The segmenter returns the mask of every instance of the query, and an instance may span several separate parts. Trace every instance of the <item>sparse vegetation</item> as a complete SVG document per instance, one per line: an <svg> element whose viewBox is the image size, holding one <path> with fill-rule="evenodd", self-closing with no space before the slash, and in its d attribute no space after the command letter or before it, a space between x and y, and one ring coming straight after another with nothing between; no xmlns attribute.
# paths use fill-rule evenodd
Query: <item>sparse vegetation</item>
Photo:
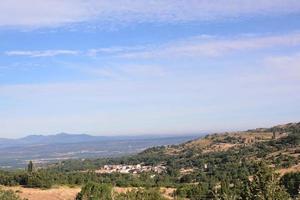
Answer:
<svg viewBox="0 0 300 200"><path fill-rule="evenodd" d="M284 200L298 197L299 183L299 173L287 174L280 178L276 171L296 167L299 163L299 157L298 153L300 133L298 128L288 125L288 129L281 125L280 131L288 131L276 138L271 131L280 129L261 129L261 132L252 130L247 132L215 134L179 145L166 146L150 148L139 154L120 158L116 158L89 160L68 160L48 168L24 171L8 172L0 171L0 185L23 185L27 187L49 188L55 185L85 185L76 199L93 199L94 196L109 199L113 196L116 199L164 199L159 191L145 189L150 188L170 187L175 188L174 198L188 198L192 200L205 199L245 199L254 200L258 199L269 200ZM163 173L159 174L152 172L143 172L139 174L122 174L118 173L102 174L95 173L94 169L98 169L105 165L122 164L133 165L142 164L147 165L162 165L167 168ZM121 194L114 194L111 189L116 186L121 187L144 188L125 192Z"/></svg>
<svg viewBox="0 0 300 200"><path fill-rule="evenodd" d="M92 182L90 182L83 186L83 187L80 193L79 192L75 200L112 200L112 188L110 185L104 184L100 184Z"/></svg>
<svg viewBox="0 0 300 200"><path fill-rule="evenodd" d="M0 200L21 200L13 191L9 190L4 190L0 188Z"/></svg>

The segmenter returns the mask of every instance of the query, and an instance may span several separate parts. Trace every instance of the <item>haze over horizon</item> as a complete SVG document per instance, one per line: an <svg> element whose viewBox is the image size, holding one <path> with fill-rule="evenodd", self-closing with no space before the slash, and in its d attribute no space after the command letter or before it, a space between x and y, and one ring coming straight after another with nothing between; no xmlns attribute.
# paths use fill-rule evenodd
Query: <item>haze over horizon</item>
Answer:
<svg viewBox="0 0 300 200"><path fill-rule="evenodd" d="M109 0L44 0L40 1L28 0L2 0L0 6L0 138L15 138L32 134L79 133L102 135L161 134L179 134L209 131L243 130L260 127L269 127L290 122L299 122L300 117L300 0L263 0L256 4L251 0L200 0L182 1L178 0L146 1L124 0L121 6L119 1Z"/></svg>

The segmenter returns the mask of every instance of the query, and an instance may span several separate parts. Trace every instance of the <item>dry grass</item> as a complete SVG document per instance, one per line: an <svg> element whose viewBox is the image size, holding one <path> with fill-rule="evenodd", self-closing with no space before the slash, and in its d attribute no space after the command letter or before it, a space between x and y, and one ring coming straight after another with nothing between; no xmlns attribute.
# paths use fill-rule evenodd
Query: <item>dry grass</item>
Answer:
<svg viewBox="0 0 300 200"><path fill-rule="evenodd" d="M237 144L223 143L217 143L219 144L215 144L204 150L203 153L217 152L226 151L232 148L237 146Z"/></svg>
<svg viewBox="0 0 300 200"><path fill-rule="evenodd" d="M282 176L288 173L295 172L300 172L300 164L296 165L295 165L289 168L281 169L276 172L279 173L280 176Z"/></svg>
<svg viewBox="0 0 300 200"><path fill-rule="evenodd" d="M178 155L187 150L190 149L200 153L207 153L216 152L227 151L233 148L237 148L241 146L247 145L251 145L255 143L271 140L272 140L273 134L274 133L268 132L261 132L245 131L243 132L229 132L209 135L204 138L197 139L176 147L169 147L165 150L165 154L170 155ZM231 142L227 140L225 140L229 137L235 138L238 140Z"/></svg>
<svg viewBox="0 0 300 200"><path fill-rule="evenodd" d="M160 190L161 194L166 198L169 199L173 199L173 197L172 196L175 190L175 188L169 188L161 187ZM115 192L120 193L124 193L132 191L133 189L137 189L139 188L131 187L125 187L127 188L121 187L115 187L114 190Z"/></svg>
<svg viewBox="0 0 300 200"><path fill-rule="evenodd" d="M54 188L46 190L36 189L30 188L26 188L19 186L17 187L6 187L3 189L9 189L14 191L22 198L24 198L30 200L74 200L78 192L79 193L80 192L80 188L76 188L64 187Z"/></svg>
<svg viewBox="0 0 300 200"><path fill-rule="evenodd" d="M185 175L193 173L195 170L195 168L181 168L180 170L180 174L183 175Z"/></svg>
<svg viewBox="0 0 300 200"><path fill-rule="evenodd" d="M77 194L82 190L78 187L74 188L66 187L61 187L44 190L40 189L29 188L25 188L20 186L15 186L17 187L1 187L4 189L11 190L17 193L22 199L35 200L74 200ZM175 190L174 188L161 188L160 190L163 196L169 199L173 199L172 195ZM132 190L138 188L130 187L124 188L118 187L114 187L114 191L118 193L125 193Z"/></svg>
<svg viewBox="0 0 300 200"><path fill-rule="evenodd" d="M186 144L185 147L190 148L196 148L194 147L201 149L203 149L211 145L213 141L210 139L206 139L205 138L201 139L195 140L191 142Z"/></svg>
<svg viewBox="0 0 300 200"><path fill-rule="evenodd" d="M232 148L242 145L248 144L252 144L258 142L266 141L272 139L273 134L269 132L230 132L232 133L227 133L210 135L205 138L202 138L185 144L184 148L190 149L189 148L197 150L202 150L202 153L206 153L220 151L226 151ZM232 137L237 139L241 142L235 143L225 142L226 137Z"/></svg>
<svg viewBox="0 0 300 200"><path fill-rule="evenodd" d="M160 191L165 198L170 199L175 199L172 197L175 191L175 189L173 188L160 188Z"/></svg>

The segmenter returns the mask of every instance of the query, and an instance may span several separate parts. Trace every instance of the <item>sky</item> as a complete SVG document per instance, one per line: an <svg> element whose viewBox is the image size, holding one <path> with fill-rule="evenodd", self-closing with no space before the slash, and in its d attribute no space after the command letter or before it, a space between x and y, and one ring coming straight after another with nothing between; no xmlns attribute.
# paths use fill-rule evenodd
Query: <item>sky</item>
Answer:
<svg viewBox="0 0 300 200"><path fill-rule="evenodd" d="M238 130L270 126L283 123L300 121L300 0L128 0L0 0L0 137L20 137L31 134L53 134L62 132L98 135L182 134Z"/></svg>

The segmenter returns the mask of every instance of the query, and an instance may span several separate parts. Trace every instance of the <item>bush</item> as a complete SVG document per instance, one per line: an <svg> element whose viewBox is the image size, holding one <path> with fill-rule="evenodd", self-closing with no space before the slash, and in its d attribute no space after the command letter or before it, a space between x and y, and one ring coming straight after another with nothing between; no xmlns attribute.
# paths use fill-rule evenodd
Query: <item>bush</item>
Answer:
<svg viewBox="0 0 300 200"><path fill-rule="evenodd" d="M286 174L282 177L280 181L283 186L284 184L284 186L289 194L293 197L295 197L299 194L300 182L300 172L296 172L298 173L290 173Z"/></svg>
<svg viewBox="0 0 300 200"><path fill-rule="evenodd" d="M93 182L89 182L82 188L81 192L77 194L76 200L112 200L112 188L110 185L104 184L100 184Z"/></svg>
<svg viewBox="0 0 300 200"><path fill-rule="evenodd" d="M0 189L0 200L21 200L13 191L9 190L4 190Z"/></svg>
<svg viewBox="0 0 300 200"><path fill-rule="evenodd" d="M32 173L27 176L27 181L26 186L28 187L37 188L41 188L48 189L52 187L52 183L51 176L45 173L39 173L35 172L37 173Z"/></svg>
<svg viewBox="0 0 300 200"><path fill-rule="evenodd" d="M151 189L143 189L133 190L126 193L117 194L115 200L168 200L162 196L158 189L153 188Z"/></svg>

